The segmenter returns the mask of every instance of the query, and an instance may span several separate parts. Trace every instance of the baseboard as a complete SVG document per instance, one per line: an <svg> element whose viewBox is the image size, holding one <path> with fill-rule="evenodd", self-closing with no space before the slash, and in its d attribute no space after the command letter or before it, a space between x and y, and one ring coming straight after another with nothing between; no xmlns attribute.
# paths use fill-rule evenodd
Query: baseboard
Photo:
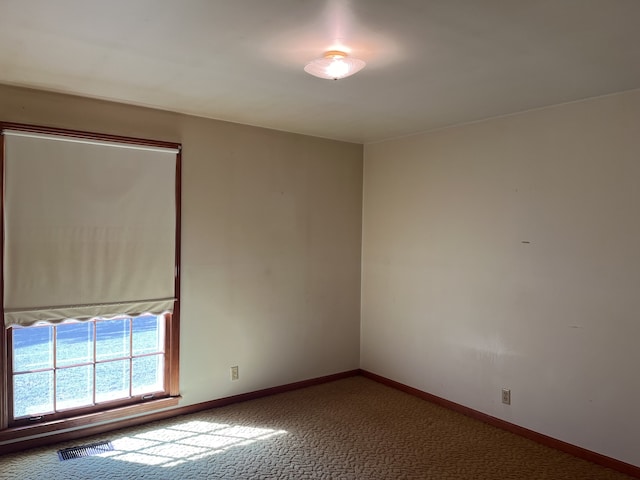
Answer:
<svg viewBox="0 0 640 480"><path fill-rule="evenodd" d="M365 370L353 370L305 380L191 405L153 413L138 417L111 422L107 424L97 425L3 445L0 446L0 454L9 453L81 438L156 421L193 413L299 389L359 375L433 403L542 444L594 463L640 479L640 467L635 466L536 432L489 415Z"/></svg>
<svg viewBox="0 0 640 480"><path fill-rule="evenodd" d="M541 444L564 452L599 465L612 469L636 478L640 478L640 467L635 466L571 444L483 413L462 405L381 376L365 370L360 370L361 375L372 380L457 412L534 441Z"/></svg>
<svg viewBox="0 0 640 480"><path fill-rule="evenodd" d="M48 445L60 442L79 439L94 435L107 433L111 431L175 417L182 415L191 414L210 409L290 391L321 384L345 378L360 375L360 370L351 370L321 377L314 378L223 398L191 405L164 410L132 418L117 420L103 424L84 427L69 431L48 434L43 436L0 445L0 455Z"/></svg>

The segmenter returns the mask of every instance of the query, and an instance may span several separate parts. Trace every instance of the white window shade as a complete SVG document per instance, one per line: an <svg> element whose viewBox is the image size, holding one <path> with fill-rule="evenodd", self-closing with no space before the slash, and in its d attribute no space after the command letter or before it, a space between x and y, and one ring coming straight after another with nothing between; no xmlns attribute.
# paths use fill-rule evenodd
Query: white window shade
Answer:
<svg viewBox="0 0 640 480"><path fill-rule="evenodd" d="M120 314L159 313L172 310L175 297L174 284L176 261L176 150L157 148L143 148L122 144L84 142L60 136L32 135L5 131L4 291L5 325L29 325L43 321L56 323L70 318L79 320Z"/></svg>

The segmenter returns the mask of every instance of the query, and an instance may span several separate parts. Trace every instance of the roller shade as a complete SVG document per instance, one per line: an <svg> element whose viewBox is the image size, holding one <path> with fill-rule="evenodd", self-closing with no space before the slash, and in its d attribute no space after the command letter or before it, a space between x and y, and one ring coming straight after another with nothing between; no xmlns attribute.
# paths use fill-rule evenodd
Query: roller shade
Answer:
<svg viewBox="0 0 640 480"><path fill-rule="evenodd" d="M120 314L161 313L172 309L175 296L174 287L176 231L176 172L177 150L107 142L84 141L66 136L23 133L4 130L5 191L4 230L4 318L6 326L15 325L27 326L41 321L58 322L71 318L79 320Z"/></svg>

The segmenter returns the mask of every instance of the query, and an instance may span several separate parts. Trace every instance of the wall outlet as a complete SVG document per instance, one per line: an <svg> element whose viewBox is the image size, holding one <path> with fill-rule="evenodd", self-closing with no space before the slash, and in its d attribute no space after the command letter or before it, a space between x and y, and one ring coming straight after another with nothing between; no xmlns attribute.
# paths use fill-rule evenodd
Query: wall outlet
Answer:
<svg viewBox="0 0 640 480"><path fill-rule="evenodd" d="M511 403L511 393L510 389L507 389L503 388L502 391L502 403L508 405L512 404Z"/></svg>
<svg viewBox="0 0 640 480"><path fill-rule="evenodd" d="M237 366L232 366L230 370L231 370L231 380L234 381L239 380L239 367Z"/></svg>

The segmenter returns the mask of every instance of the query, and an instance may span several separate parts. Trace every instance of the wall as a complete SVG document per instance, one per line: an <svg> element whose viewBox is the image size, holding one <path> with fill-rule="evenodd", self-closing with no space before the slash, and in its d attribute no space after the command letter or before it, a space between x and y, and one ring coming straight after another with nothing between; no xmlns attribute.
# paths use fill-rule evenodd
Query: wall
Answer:
<svg viewBox="0 0 640 480"><path fill-rule="evenodd" d="M637 375L640 351L640 90L553 107L365 146L361 352L361 368L527 428L635 465L640 465L640 414L640 382ZM512 390L512 405L502 405L500 391L503 386Z"/></svg>
<svg viewBox="0 0 640 480"><path fill-rule="evenodd" d="M183 143L182 229L181 406L349 370L359 367L359 314L361 231L362 146L101 101L0 86L0 120L179 142ZM240 381L231 382L229 367L240 366Z"/></svg>

